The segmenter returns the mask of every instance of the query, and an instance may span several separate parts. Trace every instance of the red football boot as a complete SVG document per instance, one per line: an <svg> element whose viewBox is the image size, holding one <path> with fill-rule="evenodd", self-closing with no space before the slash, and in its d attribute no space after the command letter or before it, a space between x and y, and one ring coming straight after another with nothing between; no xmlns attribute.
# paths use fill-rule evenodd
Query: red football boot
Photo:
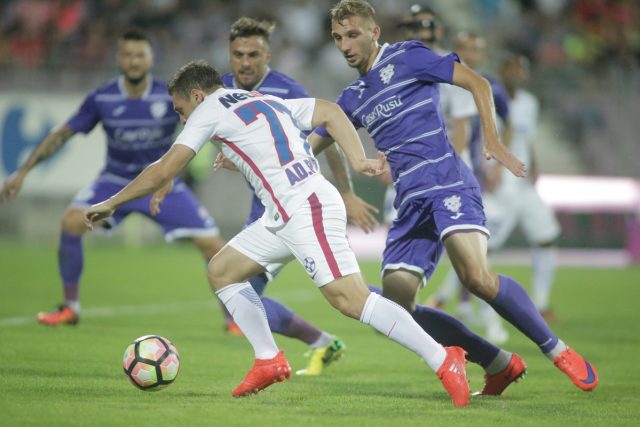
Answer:
<svg viewBox="0 0 640 427"><path fill-rule="evenodd" d="M554 363L557 367L567 375L576 386L585 391L592 391L598 385L599 379L598 374L594 366L573 350L568 348L562 352L555 358Z"/></svg>
<svg viewBox="0 0 640 427"><path fill-rule="evenodd" d="M241 397L257 393L272 384L283 381L290 378L291 370L290 365L281 350L273 359L256 359L252 368L240 385L235 388L232 392L232 397Z"/></svg>
<svg viewBox="0 0 640 427"><path fill-rule="evenodd" d="M517 382L525 376L526 372L526 365L523 359L518 354L513 353L508 365L500 372L494 375L485 375L485 384L481 392L477 394L484 395L492 395L494 396L501 395L510 384Z"/></svg>
<svg viewBox="0 0 640 427"><path fill-rule="evenodd" d="M463 407L467 405L469 400L470 391L465 368L466 363L465 356L465 351L459 347L445 347L447 355L442 365L436 373L450 396L455 407Z"/></svg>
<svg viewBox="0 0 640 427"><path fill-rule="evenodd" d="M66 305L60 305L56 311L50 312L42 312L38 313L37 317L37 321L42 324L52 326L57 326L62 324L73 325L77 324L79 322L79 318L78 314L74 312L71 308Z"/></svg>

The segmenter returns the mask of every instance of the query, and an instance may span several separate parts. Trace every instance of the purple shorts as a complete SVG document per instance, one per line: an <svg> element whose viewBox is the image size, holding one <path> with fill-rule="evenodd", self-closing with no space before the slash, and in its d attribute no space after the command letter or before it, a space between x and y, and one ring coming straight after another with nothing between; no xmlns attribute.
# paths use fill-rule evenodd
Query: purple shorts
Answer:
<svg viewBox="0 0 640 427"><path fill-rule="evenodd" d="M398 213L389 230L382 262L382 275L387 270L395 270L402 269L411 271L423 275L423 285L433 272L443 252L442 240L447 236L455 232L476 230L489 235L489 231L485 226L486 221L479 189L475 187L446 190L427 197L408 201L400 207Z"/></svg>
<svg viewBox="0 0 640 427"><path fill-rule="evenodd" d="M131 213L140 213L151 219L161 226L165 235L165 240L170 241L180 238L215 236L219 235L219 230L213 219L205 208L186 185L177 179L173 189L166 197L160 207L160 214L152 216L149 209L150 195L128 203L118 208L113 216L105 220L103 227L110 230L115 227ZM112 175L105 174L99 177L88 187L77 194L71 203L71 207L84 208L107 199L124 188L129 181L127 179Z"/></svg>

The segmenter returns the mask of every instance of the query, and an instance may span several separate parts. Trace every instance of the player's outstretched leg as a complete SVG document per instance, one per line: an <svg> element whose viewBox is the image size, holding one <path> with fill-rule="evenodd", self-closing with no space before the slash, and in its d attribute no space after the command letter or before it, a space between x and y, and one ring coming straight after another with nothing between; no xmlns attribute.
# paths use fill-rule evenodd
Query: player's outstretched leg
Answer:
<svg viewBox="0 0 640 427"><path fill-rule="evenodd" d="M485 389L490 390L492 395L500 395L508 386L524 376L526 372L526 366L519 355L511 353L499 348L473 332L457 319L446 312L422 305L416 305L412 317L431 337L444 346L455 346L463 348L467 355L467 360L483 367L485 371ZM381 294L381 289L370 285L369 289L374 293ZM510 368L514 359L522 362ZM503 381L506 372L510 372L508 381Z"/></svg>
<svg viewBox="0 0 640 427"><path fill-rule="evenodd" d="M523 287L511 278L501 275L497 275L489 270L486 258L487 237L479 232L470 232L450 235L444 241L449 256L464 286L476 295L482 298L490 304L498 314L513 325L538 346L544 354L580 388L589 391L596 387L598 383L598 376L596 370L583 358L573 353L567 353L568 346L554 334L546 323ZM560 358L561 353L564 357Z"/></svg>
<svg viewBox="0 0 640 427"><path fill-rule="evenodd" d="M352 274L335 280L321 287L320 290L332 305L347 316L358 319L363 323L371 326L382 334L416 353L436 372L443 375L438 375L456 407L467 406L470 392L466 374L464 351L446 349L438 343L419 326L405 309L393 302L368 290L359 274Z"/></svg>
<svg viewBox="0 0 640 427"><path fill-rule="evenodd" d="M599 381L597 371L588 361L571 349L552 332L522 286L512 279L506 276L499 275L499 287L498 292L494 300L489 302L500 315L511 323L538 345L541 350L560 370L566 374L575 385L585 391L591 391L596 387Z"/></svg>

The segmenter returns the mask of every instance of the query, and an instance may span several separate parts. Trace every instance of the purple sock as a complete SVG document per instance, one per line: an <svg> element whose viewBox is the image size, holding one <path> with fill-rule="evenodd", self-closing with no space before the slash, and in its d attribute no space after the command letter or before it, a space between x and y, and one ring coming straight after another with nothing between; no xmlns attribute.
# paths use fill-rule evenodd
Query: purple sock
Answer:
<svg viewBox="0 0 640 427"><path fill-rule="evenodd" d="M310 345L317 341L323 331L321 331L303 319L296 315L288 308L277 301L262 295L261 299L266 312L267 318L271 331L291 338L296 338Z"/></svg>
<svg viewBox="0 0 640 427"><path fill-rule="evenodd" d="M494 360L499 353L500 349L471 331L461 322L452 316L443 311L420 305L416 305L416 310L411 314L414 319L431 337L444 346L458 346L463 348L467 353L467 360L480 365L485 369ZM369 288L372 292L382 295L381 289L370 285Z"/></svg>
<svg viewBox="0 0 640 427"><path fill-rule="evenodd" d="M73 235L62 232L60 238L60 242L58 252L58 256L59 272L62 279L65 297L65 301L78 301L78 294L80 277L83 269L83 253L82 236Z"/></svg>
<svg viewBox="0 0 640 427"><path fill-rule="evenodd" d="M503 318L511 323L536 344L539 346L543 353L547 353L553 349L558 342L558 339L553 333L548 326L531 300L524 288L515 281L507 276L499 275L499 288L498 293L495 299L489 303Z"/></svg>

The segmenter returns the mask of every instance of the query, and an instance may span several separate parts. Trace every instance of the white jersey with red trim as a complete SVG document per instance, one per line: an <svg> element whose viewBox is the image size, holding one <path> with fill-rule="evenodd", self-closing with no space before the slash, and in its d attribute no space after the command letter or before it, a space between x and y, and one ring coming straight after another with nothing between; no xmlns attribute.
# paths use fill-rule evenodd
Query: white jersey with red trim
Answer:
<svg viewBox="0 0 640 427"><path fill-rule="evenodd" d="M186 145L197 152L209 141L213 139L221 142L223 154L236 165L250 183L266 208L262 219L266 227L278 227L288 221L292 212L305 201L318 186L328 183L321 174L318 164L302 131L311 130L315 99L309 98L284 100L270 95L236 89L221 88L208 96L192 113L174 144Z"/></svg>

